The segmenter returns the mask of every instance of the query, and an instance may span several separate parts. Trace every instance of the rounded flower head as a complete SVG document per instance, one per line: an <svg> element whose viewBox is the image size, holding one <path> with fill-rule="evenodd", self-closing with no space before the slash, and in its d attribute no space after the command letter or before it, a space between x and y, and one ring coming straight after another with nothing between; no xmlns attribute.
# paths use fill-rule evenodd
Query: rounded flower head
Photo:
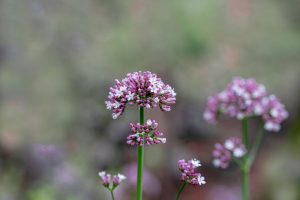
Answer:
<svg viewBox="0 0 300 200"><path fill-rule="evenodd" d="M288 116L288 114L284 107L277 98L273 95L268 96L267 92L264 85L257 83L254 79L250 79L234 78L230 84L228 85L226 89L215 95L208 98L207 105L203 115L204 119L211 123L216 123L219 114L224 114L230 117L236 118L240 120L246 117L261 116L265 123L265 129L269 131L280 131L280 125Z"/></svg>
<svg viewBox="0 0 300 200"><path fill-rule="evenodd" d="M212 153L214 158L213 161L213 165L218 168L222 168L224 169L228 167L232 159L232 156L239 158L243 157L247 152L245 147L240 139L240 138L235 137L231 137L225 141L223 145L219 143L215 144L215 148Z"/></svg>
<svg viewBox="0 0 300 200"><path fill-rule="evenodd" d="M178 161L178 167L182 174L181 175L181 181L184 181L193 185L198 185L200 186L206 183L205 178L201 174L196 172L195 169L201 166L200 160L192 159L186 162L184 159Z"/></svg>
<svg viewBox="0 0 300 200"><path fill-rule="evenodd" d="M154 120L148 119L145 125L140 125L140 123L132 123L130 124L132 133L127 138L127 144L134 146L141 146L144 144L148 145L157 144L166 143L166 138L163 138L159 137L163 135L164 134L158 131L157 132L158 123Z"/></svg>
<svg viewBox="0 0 300 200"><path fill-rule="evenodd" d="M159 106L162 111L171 111L171 105L175 104L176 98L176 94L170 85L166 84L155 74L148 71L144 72L139 71L139 72L128 73L126 77L120 81L116 80L114 86L110 88L108 99L105 103L108 110L112 110L112 117L115 119L123 113L127 103L130 104L136 104L141 107L150 108Z"/></svg>

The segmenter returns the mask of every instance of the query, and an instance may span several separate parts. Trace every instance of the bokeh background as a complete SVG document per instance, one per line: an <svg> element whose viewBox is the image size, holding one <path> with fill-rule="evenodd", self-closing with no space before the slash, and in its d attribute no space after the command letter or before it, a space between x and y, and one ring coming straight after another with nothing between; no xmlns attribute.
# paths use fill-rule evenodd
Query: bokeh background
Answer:
<svg viewBox="0 0 300 200"><path fill-rule="evenodd" d="M165 114L157 109L146 111L146 116L157 120L168 140L167 144L146 148L145 200L172 200L179 186L178 159L198 158L204 163L200 171L206 176L207 184L202 187L188 187L183 194L183 199L196 200L239 199L239 172L234 164L227 170L213 169L211 153L214 143L233 135L240 135L240 122L224 118L216 127L205 123L202 116L207 97L223 89L233 76L252 77L266 85L269 92L276 94L287 107L290 116L279 133L265 133L265 139L251 175L251 193L254 200L300 200L300 91L299 86L300 64L300 5L298 0L171 0L121 0L0 0L0 200L109 200L109 194L102 186L97 173L104 169L112 173L123 172L129 179L116 190L118 200L133 200L136 150L124 143L129 132L129 123L138 119L137 107L132 106L117 120L111 119L111 112L105 109L104 102L115 78L122 79L128 71L149 70L158 74L166 82L173 86L178 95L177 102L172 111ZM254 137L259 127L259 121L251 121L251 133Z"/></svg>

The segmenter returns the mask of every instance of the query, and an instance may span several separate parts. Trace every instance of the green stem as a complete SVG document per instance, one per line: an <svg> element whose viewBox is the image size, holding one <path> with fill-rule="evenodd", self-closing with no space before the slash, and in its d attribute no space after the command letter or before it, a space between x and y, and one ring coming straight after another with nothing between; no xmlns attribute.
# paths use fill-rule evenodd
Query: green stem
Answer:
<svg viewBox="0 0 300 200"><path fill-rule="evenodd" d="M250 199L249 188L249 170L245 169L242 169L242 200L248 200Z"/></svg>
<svg viewBox="0 0 300 200"><path fill-rule="evenodd" d="M265 131L261 130L256 137L254 142L253 145L253 146L249 155L248 163L247 163L249 170L253 164L254 161L257 155L259 148L261 145L263 139L264 133L264 132Z"/></svg>
<svg viewBox="0 0 300 200"><path fill-rule="evenodd" d="M241 168L242 172L242 193L242 200L248 200L250 199L249 186L249 173L250 169L248 165L249 155L248 157L248 154L244 156L242 163L243 163ZM242 136L243 144L244 144L247 151L248 153L249 151L249 131L248 118L244 118L242 121Z"/></svg>
<svg viewBox="0 0 300 200"><path fill-rule="evenodd" d="M243 120L242 118L242 131L243 135L242 139L245 146L248 151L249 147L249 140L248 131L249 133L248 128L249 130L248 126L249 128L248 122L248 118L244 118Z"/></svg>
<svg viewBox="0 0 300 200"><path fill-rule="evenodd" d="M113 190L110 190L112 200L115 200Z"/></svg>
<svg viewBox="0 0 300 200"><path fill-rule="evenodd" d="M181 193L182 193L185 188L187 184L187 182L183 182L182 185L181 185L179 190L176 196L176 200L179 200L180 198Z"/></svg>
<svg viewBox="0 0 300 200"><path fill-rule="evenodd" d="M143 196L142 194L143 190L143 171L144 153L144 143L143 145L138 147L138 158L137 175L137 200L142 200ZM144 109L143 107L139 107L139 111L140 123L142 126L144 123Z"/></svg>

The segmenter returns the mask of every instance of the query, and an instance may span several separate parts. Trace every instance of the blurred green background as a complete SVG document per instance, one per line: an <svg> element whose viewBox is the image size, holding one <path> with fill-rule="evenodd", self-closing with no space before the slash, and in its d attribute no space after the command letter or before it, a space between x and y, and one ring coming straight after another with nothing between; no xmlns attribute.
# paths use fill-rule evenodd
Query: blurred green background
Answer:
<svg viewBox="0 0 300 200"><path fill-rule="evenodd" d="M299 86L300 64L300 5L298 0L201 0L175 0L171 1L163 0L84 0L0 0L0 200L109 200L109 194L101 185L98 171L121 172L128 176L128 180L116 192L119 200L133 199L134 183L130 175L135 173L134 165L136 154L135 149L125 144L126 137L130 132L129 123L138 119L137 108L132 106L118 120L112 120L110 111L106 110L104 103L110 87L114 84L114 79L121 79L129 72L143 70L155 72L174 88L178 95L177 102L172 111L164 114L157 109L146 111L146 116L157 120L168 141L166 145L157 145L146 149L145 200L172 200L179 186L179 173L176 160L183 158L188 159L195 157L204 162L201 171L208 181L204 187L188 187L183 194L183 199L196 200L239 199L239 173L236 166L223 170L213 169L211 153L214 143L232 135L240 135L240 125L238 121L226 119L216 126L205 123L202 116L207 97L223 89L233 76L252 77L266 85L269 92L276 94L287 107L290 114L280 133L267 133L258 158L251 175L251 193L254 200L300 200L300 91ZM252 121L251 131L254 136L259 127L259 122Z"/></svg>

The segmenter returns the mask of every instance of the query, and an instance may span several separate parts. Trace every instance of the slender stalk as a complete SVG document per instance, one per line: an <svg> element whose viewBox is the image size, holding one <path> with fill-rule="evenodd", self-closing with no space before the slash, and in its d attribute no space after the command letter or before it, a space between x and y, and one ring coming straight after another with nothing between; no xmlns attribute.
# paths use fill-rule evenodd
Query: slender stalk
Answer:
<svg viewBox="0 0 300 200"><path fill-rule="evenodd" d="M137 178L137 200L142 200L143 196L142 194L143 190L143 171L144 153L144 143L143 145L138 147L138 155ZM144 109L143 107L139 107L139 118L141 126L143 123L144 125Z"/></svg>
<svg viewBox="0 0 300 200"><path fill-rule="evenodd" d="M249 147L249 134L248 136L249 131L248 118L244 118L243 120L242 118L242 131L243 135L242 139L245 146L248 151Z"/></svg>
<svg viewBox="0 0 300 200"><path fill-rule="evenodd" d="M249 176L250 166L248 166L249 155L245 155L243 159L243 164L241 168L242 172L242 182L241 180L242 188L242 200L250 200L249 185ZM249 131L248 122L248 118L244 118L242 121L242 137L243 143L248 152L249 152L249 134L248 136Z"/></svg>
<svg viewBox="0 0 300 200"><path fill-rule="evenodd" d="M176 200L179 200L180 198L181 193L182 193L185 188L187 184L187 182L183 182L182 185L181 185L179 190L176 196Z"/></svg>
<svg viewBox="0 0 300 200"><path fill-rule="evenodd" d="M259 148L261 145L263 139L264 133L264 132L262 129L257 135L253 144L253 147L251 149L251 153L250 151L248 162L247 164L249 168L250 169L253 164L254 161L257 155Z"/></svg>
<svg viewBox="0 0 300 200"><path fill-rule="evenodd" d="M111 189L110 191L112 200L115 200L113 190Z"/></svg>
<svg viewBox="0 0 300 200"><path fill-rule="evenodd" d="M242 200L248 200L250 199L249 188L249 170L245 169L242 169Z"/></svg>

